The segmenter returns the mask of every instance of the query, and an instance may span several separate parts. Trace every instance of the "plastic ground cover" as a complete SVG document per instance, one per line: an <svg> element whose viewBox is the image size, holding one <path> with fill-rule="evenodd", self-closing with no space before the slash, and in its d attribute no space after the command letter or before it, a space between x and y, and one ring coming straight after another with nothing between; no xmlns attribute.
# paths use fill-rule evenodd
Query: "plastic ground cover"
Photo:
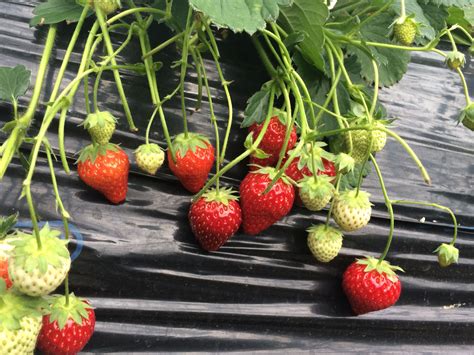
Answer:
<svg viewBox="0 0 474 355"><path fill-rule="evenodd" d="M80 244L82 249L72 268L71 281L73 292L93 300L98 319L96 331L85 351L127 353L135 352L268 351L372 352L449 351L457 353L472 351L474 343L474 134L455 124L455 118L465 103L458 77L446 69L437 55L414 54L408 73L400 83L388 90L382 90L382 100L393 117L397 117L394 130L406 138L425 164L433 179L432 187L425 186L403 149L392 140L378 157L391 199L406 198L435 202L453 208L461 225L457 243L461 254L458 266L440 269L432 252L439 244L450 240L453 228L448 215L426 208L396 207L396 228L393 246L387 259L407 270L402 276L403 293L396 307L359 317L353 317L340 286L342 272L356 257L381 252L388 230L388 217L375 176L370 176L363 185L372 195L374 210L371 224L361 232L348 234L339 257L326 266L314 261L306 245L306 227L323 219L325 215L296 208L284 219L259 236L236 235L218 252L208 253L201 250L195 241L187 221L190 196L165 167L154 178L143 174L132 164L127 201L121 206L112 206L80 181L75 171L68 177L57 163L60 191L82 243L73 242L71 251ZM35 75L40 58L46 31L28 28L35 1L7 1L0 1L0 66L26 65ZM265 74L246 38L232 36L221 45L225 78L230 81L236 116L228 158L236 156L241 150L246 133L238 127L247 99L265 81ZM132 159L132 151L141 143L147 120L152 110L145 78L124 73L123 78L139 133L134 135L127 130L112 77L105 74L99 98L101 107L121 118L120 128L112 140L121 144ZM0 215L19 210L24 224L28 222L27 205L19 199L24 170L16 160L0 185ZM32 189L41 221L58 221L47 167L42 159L38 167ZM87 134L77 127L85 115L83 96L79 94L69 114L66 129L67 152L72 165L80 148L89 143ZM156 58L166 63L157 76L162 94L172 91L179 80L177 73L168 67L178 54L170 49ZM48 95L73 27L62 25L52 58L44 101ZM219 121L223 131L227 112L225 98L212 63L206 59ZM189 116L191 130L212 136L208 107L204 104L203 109ZM165 111L172 133L179 133L181 128L179 98L166 103ZM191 70L186 85L186 103L191 109L196 103L196 74ZM245 164L230 172L225 182L236 185L246 172ZM73 78L78 65L80 48L76 48L65 79ZM138 46L135 42L122 59L131 62L137 61ZM0 103L0 123L8 122L11 108ZM164 146L164 141L158 121L154 127L153 139ZM466 73L470 88L474 90L474 71L468 66ZM166 31L164 27L154 26L156 44ZM55 147L57 138L53 124L49 138ZM43 105L35 119L40 122ZM28 94L21 102L22 108L27 102Z"/></svg>

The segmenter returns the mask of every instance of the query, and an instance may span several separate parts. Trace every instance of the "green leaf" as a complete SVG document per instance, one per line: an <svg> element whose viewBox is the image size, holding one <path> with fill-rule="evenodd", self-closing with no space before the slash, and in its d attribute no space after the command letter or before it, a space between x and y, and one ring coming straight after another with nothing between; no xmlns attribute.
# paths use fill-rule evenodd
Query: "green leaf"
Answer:
<svg viewBox="0 0 474 355"><path fill-rule="evenodd" d="M268 82L262 85L261 89L251 96L247 102L247 106L244 113L244 119L240 127L248 127L255 123L262 123L267 115L271 91L271 82Z"/></svg>
<svg viewBox="0 0 474 355"><path fill-rule="evenodd" d="M59 23L64 21L71 22L77 22L82 14L84 8L74 0L48 0L44 2L37 5L33 11L34 15L35 15L30 22L30 26L36 26L40 24L54 24ZM92 11L89 12L92 14Z"/></svg>
<svg viewBox="0 0 474 355"><path fill-rule="evenodd" d="M391 86L400 80L406 72L410 56L406 51L391 48L369 47L365 46L365 49L371 52L378 65L380 81L380 86ZM385 43L390 43L389 38L390 26L393 21L393 16L388 12L381 14L362 26L360 33L363 41L371 41ZM348 49L350 53L355 54L360 67L360 74L368 83L373 83L374 75L371 60L367 54L360 48L351 45Z"/></svg>
<svg viewBox="0 0 474 355"><path fill-rule="evenodd" d="M429 4L439 6L447 6L466 7L472 5L474 5L474 0L421 0L421 2L425 4Z"/></svg>
<svg viewBox="0 0 474 355"><path fill-rule="evenodd" d="M8 233L14 227L17 222L18 217L18 213L5 217L0 217L0 240L5 238Z"/></svg>
<svg viewBox="0 0 474 355"><path fill-rule="evenodd" d="M31 71L27 70L23 65L18 65L14 67L0 67L0 100L10 101L11 102L16 101L18 97L24 95L29 87L30 81Z"/></svg>
<svg viewBox="0 0 474 355"><path fill-rule="evenodd" d="M357 185L362 166L361 164L356 164L355 169L350 172L346 174L341 178L340 185L340 191L343 191L350 190L356 187ZM366 164L364 169L363 172L363 177L365 177L369 175L372 169L370 164Z"/></svg>
<svg viewBox="0 0 474 355"><path fill-rule="evenodd" d="M171 10L172 17L166 21L166 25L172 30L176 32L181 32L185 30L186 25L188 9L189 9L189 4L188 0L173 0ZM152 3L151 7L165 11L166 9L166 0L156 0ZM163 16L159 14L155 14L154 17L159 23L163 22ZM148 1L143 1L143 5L147 5ZM135 3L138 4L138 2Z"/></svg>
<svg viewBox="0 0 474 355"><path fill-rule="evenodd" d="M290 6L293 0L190 0L190 5L196 10L201 12L210 17L214 24L220 27L228 28L235 32L240 32L244 31L251 34L266 27L266 21L276 21L279 14L279 6Z"/></svg>
<svg viewBox="0 0 474 355"><path fill-rule="evenodd" d="M321 53L324 43L323 25L328 17L328 8L322 1L308 0L295 0L291 7L282 8L282 14L279 20L283 26L289 33L302 32L306 34L305 38L299 45L301 52L307 61L322 71L324 71L324 61Z"/></svg>

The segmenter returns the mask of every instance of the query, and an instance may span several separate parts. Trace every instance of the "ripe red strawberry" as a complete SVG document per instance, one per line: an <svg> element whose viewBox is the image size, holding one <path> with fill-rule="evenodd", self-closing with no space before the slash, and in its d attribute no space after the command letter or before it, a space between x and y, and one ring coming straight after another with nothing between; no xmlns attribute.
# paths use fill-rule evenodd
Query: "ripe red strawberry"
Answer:
<svg viewBox="0 0 474 355"><path fill-rule="evenodd" d="M236 233L239 228L242 221L241 209L236 196L232 195L232 189L220 189L218 193L214 188L204 194L196 202L192 203L188 217L193 233L204 250L211 251L218 250L224 243Z"/></svg>
<svg viewBox="0 0 474 355"><path fill-rule="evenodd" d="M343 275L342 287L350 303L354 313L358 315L387 308L395 304L398 300L401 293L401 283L394 270L404 271L400 267L391 265L386 261L379 262L379 260L372 257L368 257L352 263L346 270Z"/></svg>
<svg viewBox="0 0 474 355"><path fill-rule="evenodd" d="M274 166L277 164L280 152L283 146L287 129L286 124L279 116L275 116L270 119L270 122L261 142L258 147L260 149L271 156L262 160L251 156L250 164L257 164L263 167L268 166ZM293 125L292 129L287 147L286 152L294 148L297 140L296 128ZM253 135L253 139L256 140L263 127L263 123L261 124L254 124L248 129Z"/></svg>
<svg viewBox="0 0 474 355"><path fill-rule="evenodd" d="M43 317L43 325L38 338L37 348L45 354L54 354L71 355L76 354L81 351L90 339L94 331L95 325L95 313L89 302L70 294L69 297L69 303L66 307L66 301L65 296L55 297L48 314Z"/></svg>
<svg viewBox="0 0 474 355"><path fill-rule="evenodd" d="M117 204L125 200L128 188L129 159L126 153L116 145L110 144L98 146L91 145L82 150L78 163L78 173L80 178L89 186L99 191L112 203Z"/></svg>
<svg viewBox="0 0 474 355"><path fill-rule="evenodd" d="M212 168L215 157L215 150L207 138L201 135L189 132L187 138L183 133L178 135L172 143L176 157L176 161L173 161L170 150L168 150L168 160L170 169L173 173L187 190L193 193L197 193L204 185Z"/></svg>
<svg viewBox="0 0 474 355"><path fill-rule="evenodd" d="M12 286L12 282L9 276L8 269L8 259L3 257L0 257L0 279L3 279L4 283L5 281L6 287L7 289L11 287Z"/></svg>
<svg viewBox="0 0 474 355"><path fill-rule="evenodd" d="M295 196L295 192L293 187L286 177L282 176L275 184L268 193L264 194L263 193L277 173L276 169L267 167L254 172L249 172L241 183L240 188L241 203L243 219L243 228L244 232L251 235L255 235L266 229L289 213L292 207Z"/></svg>

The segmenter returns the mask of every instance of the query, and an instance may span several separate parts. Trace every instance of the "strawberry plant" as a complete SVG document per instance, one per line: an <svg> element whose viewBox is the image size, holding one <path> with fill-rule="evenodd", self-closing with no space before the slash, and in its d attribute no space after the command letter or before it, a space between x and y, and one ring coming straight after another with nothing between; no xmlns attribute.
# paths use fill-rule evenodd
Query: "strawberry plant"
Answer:
<svg viewBox="0 0 474 355"><path fill-rule="evenodd" d="M456 247L457 221L450 208L427 202L390 198L375 155L384 154L387 139L393 140L403 148L427 185L431 185L431 178L417 154L393 128L394 119L379 101L379 91L397 83L406 72L411 52L428 52L440 57L459 77L467 105L460 109L459 123L472 131L474 126L474 108L463 72L466 57L458 47L459 42L471 46L473 39L465 24L465 18L453 22L448 10L468 6L471 1L340 0L330 9L323 0L233 0L191 0L187 1L47 0L35 8L31 26L47 26L47 37L30 99L25 112L20 112L18 98L29 89L30 72L21 65L12 68L0 67L0 100L12 102L12 119L1 128L5 135L0 150L0 180L4 177L14 157L18 156L25 168L22 196L29 208L33 231L17 231L3 243L10 247L0 257L0 314L6 314L0 323L1 352L15 347L21 334L26 337L25 352L31 352L40 328L38 310L44 317L38 348L48 353L72 353L80 351L91 337L96 317L89 302L70 293L68 275L71 262L67 247L69 235L68 221L71 217L62 201L56 175L55 152L47 138L57 118L58 152L64 172L71 173L65 146L65 125L70 107L79 93L84 95L87 115L82 124L93 141L82 150L77 163L77 174L88 186L99 191L113 204L126 203L130 165L127 151L111 143L116 125L125 120L131 132L138 132L122 81L124 72L145 75L149 91L143 98L144 103L153 105L142 144L135 149L135 160L142 171L154 175L164 162L186 190L194 194L188 215L191 229L202 249L217 251L242 227L244 233L258 235L289 214L296 199L312 212L327 209L325 221L308 228L308 247L319 262L329 262L337 256L343 241L342 232L361 230L369 223L372 211L368 193L363 189L364 178L371 173L377 176L390 220L390 227L386 246L378 259L368 255L349 266L343 277L343 287L356 315L395 305L401 293L401 282L395 272L402 269L385 261L391 246L395 227L393 206L404 204L438 208L449 213L453 219L454 235L451 244L444 243L435 251L442 267L458 262L459 252ZM248 100L241 126L246 139L241 154L227 161L227 151L235 118L230 85L221 66L217 28L246 33L269 78ZM66 241L58 239L60 232L45 226L41 231L31 189L40 155L46 157L58 211L63 221ZM74 28L46 104L40 112L45 77L58 33L58 24L65 20ZM171 66L179 75L177 86L163 96L155 73L164 65L155 59L163 49L172 45L177 48L177 58ZM123 112L119 118L100 108L99 95L103 75L109 72L113 77ZM204 56L209 60L224 91L228 117L217 119ZM207 104L213 139L188 128L188 116ZM250 171L240 184L240 199L231 186L221 186L223 175L248 159ZM173 98L179 98L183 131L171 137L164 107ZM64 77L81 34L87 34L75 75L67 83ZM185 85L190 68L196 72L196 108L186 106ZM153 21L168 26L171 34L153 49L149 37ZM133 42L139 44L140 60L136 63L122 63L120 53ZM152 140L157 117L166 141L160 145ZM0 220L0 236L4 237L12 225L13 219ZM65 287L65 296L49 296L62 282ZM369 283L371 279L383 280L378 289ZM35 116L38 127L37 133L30 129ZM112 40L121 36L119 44Z"/></svg>

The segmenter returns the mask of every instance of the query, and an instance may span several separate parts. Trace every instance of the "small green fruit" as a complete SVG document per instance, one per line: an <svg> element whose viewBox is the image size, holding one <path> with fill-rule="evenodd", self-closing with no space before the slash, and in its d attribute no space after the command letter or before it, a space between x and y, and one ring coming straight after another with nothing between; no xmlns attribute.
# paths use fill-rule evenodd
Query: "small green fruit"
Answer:
<svg viewBox="0 0 474 355"><path fill-rule="evenodd" d="M413 17L401 17L393 24L393 29L394 39L401 44L405 46L409 46L412 45L418 32L418 24Z"/></svg>
<svg viewBox="0 0 474 355"><path fill-rule="evenodd" d="M434 252L436 252L438 256L438 261L440 266L442 267L446 267L454 263L458 262L459 255L459 251L454 245L442 243Z"/></svg>

